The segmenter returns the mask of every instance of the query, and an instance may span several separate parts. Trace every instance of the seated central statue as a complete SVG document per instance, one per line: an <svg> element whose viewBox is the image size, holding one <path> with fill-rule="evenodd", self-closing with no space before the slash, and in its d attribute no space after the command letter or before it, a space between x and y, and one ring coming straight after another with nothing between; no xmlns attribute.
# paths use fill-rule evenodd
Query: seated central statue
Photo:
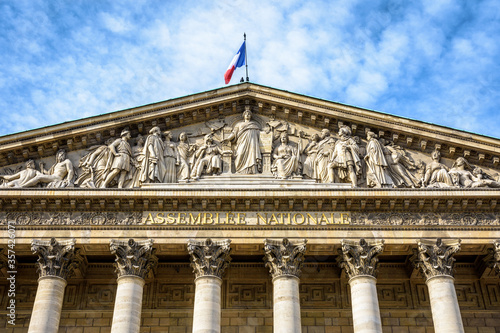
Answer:
<svg viewBox="0 0 500 333"><path fill-rule="evenodd" d="M271 167L271 170L275 177L281 179L285 179L297 174L299 167L299 157L300 159L299 150L301 149L294 149L289 143L287 132L283 132L280 136L281 144L273 150L273 157L274 161Z"/></svg>
<svg viewBox="0 0 500 333"><path fill-rule="evenodd" d="M221 157L222 153L221 149L213 142L213 138L211 134L205 135L205 144L200 147L195 153L195 157L196 161L192 170L191 177L195 180L199 179L202 175L204 168L206 174L210 175L215 174L220 174L222 170L222 161Z"/></svg>

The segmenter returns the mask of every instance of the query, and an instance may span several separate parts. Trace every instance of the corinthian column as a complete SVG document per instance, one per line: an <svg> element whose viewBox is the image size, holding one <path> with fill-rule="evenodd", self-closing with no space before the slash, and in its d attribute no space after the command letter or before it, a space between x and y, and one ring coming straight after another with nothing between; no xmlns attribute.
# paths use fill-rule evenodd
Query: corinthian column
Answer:
<svg viewBox="0 0 500 333"><path fill-rule="evenodd" d="M111 252L116 255L115 266L118 284L115 301L111 331L113 333L134 333L139 332L141 316L143 291L145 279L149 272L157 263L157 259L153 252L153 240L137 241L131 239L128 241L111 240L110 245Z"/></svg>
<svg viewBox="0 0 500 333"><path fill-rule="evenodd" d="M75 252L74 250L75 240L73 239L58 242L54 237L49 241L33 239L31 246L33 253L38 254L37 269L39 273L38 287L34 304L28 332L31 333L54 333L58 332L64 294L65 288L67 284L67 278L72 275L74 269L77 264L74 260Z"/></svg>
<svg viewBox="0 0 500 333"><path fill-rule="evenodd" d="M221 331L221 292L222 276L230 261L230 240L215 241L208 239L205 241L199 241L189 240L187 245L192 267L195 274L195 299L193 319L193 333L217 333Z"/></svg>
<svg viewBox="0 0 500 333"><path fill-rule="evenodd" d="M453 272L455 259L452 256L460 250L460 240L449 240L445 241L438 239L435 241L421 240L418 244L418 250L412 258L413 263L425 276L428 289L435 332L444 333L457 333L464 332L464 330L454 284Z"/></svg>
<svg viewBox="0 0 500 333"><path fill-rule="evenodd" d="M306 239L295 242L291 242L286 238L281 241L271 240L266 239L264 244L266 267L269 268L273 283L273 333L301 333L300 301L299 296L299 279L306 248Z"/></svg>
<svg viewBox="0 0 500 333"><path fill-rule="evenodd" d="M342 256L339 259L340 266L345 269L346 273L349 278L349 283L351 291L351 298L353 318L353 327L355 333L382 333L382 327L376 287L376 277L378 262L377 256L383 249L383 241L377 241L369 243L362 239L358 242L342 240L342 248L341 252Z"/></svg>

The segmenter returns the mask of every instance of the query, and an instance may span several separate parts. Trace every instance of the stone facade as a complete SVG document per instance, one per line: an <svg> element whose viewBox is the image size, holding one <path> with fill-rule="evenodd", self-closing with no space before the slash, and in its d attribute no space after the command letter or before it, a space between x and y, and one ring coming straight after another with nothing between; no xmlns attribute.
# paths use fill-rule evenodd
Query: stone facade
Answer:
<svg viewBox="0 0 500 333"><path fill-rule="evenodd" d="M499 172L500 140L400 118L247 83L236 86L0 138L0 276L0 314L0 327L7 332L358 332L500 332L500 241ZM15 300L14 325L8 307Z"/></svg>

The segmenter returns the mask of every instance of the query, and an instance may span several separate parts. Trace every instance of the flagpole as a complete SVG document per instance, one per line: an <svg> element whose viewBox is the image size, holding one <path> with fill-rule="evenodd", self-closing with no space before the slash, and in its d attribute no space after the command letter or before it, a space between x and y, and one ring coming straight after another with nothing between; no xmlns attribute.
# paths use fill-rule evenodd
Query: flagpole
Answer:
<svg viewBox="0 0 500 333"><path fill-rule="evenodd" d="M248 69L247 54L246 37L246 33L244 33L245 50L245 57L246 73L246 81L249 82Z"/></svg>

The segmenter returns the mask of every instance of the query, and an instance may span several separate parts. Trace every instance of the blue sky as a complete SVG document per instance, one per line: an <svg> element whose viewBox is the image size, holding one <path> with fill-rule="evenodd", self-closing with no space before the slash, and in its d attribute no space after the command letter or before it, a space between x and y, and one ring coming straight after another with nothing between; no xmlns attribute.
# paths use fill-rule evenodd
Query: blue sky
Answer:
<svg viewBox="0 0 500 333"><path fill-rule="evenodd" d="M243 32L247 33L249 73L250 81L258 84L500 138L500 0L494 0L405 0L371 1L341 0L319 1L288 0L270 1L235 0L229 1L200 0L132 1L70 0L0 0L0 111L2 116L0 135L4 135L165 100L225 86L223 75L230 61L243 41ZM237 84L245 69L237 69L230 84Z"/></svg>

